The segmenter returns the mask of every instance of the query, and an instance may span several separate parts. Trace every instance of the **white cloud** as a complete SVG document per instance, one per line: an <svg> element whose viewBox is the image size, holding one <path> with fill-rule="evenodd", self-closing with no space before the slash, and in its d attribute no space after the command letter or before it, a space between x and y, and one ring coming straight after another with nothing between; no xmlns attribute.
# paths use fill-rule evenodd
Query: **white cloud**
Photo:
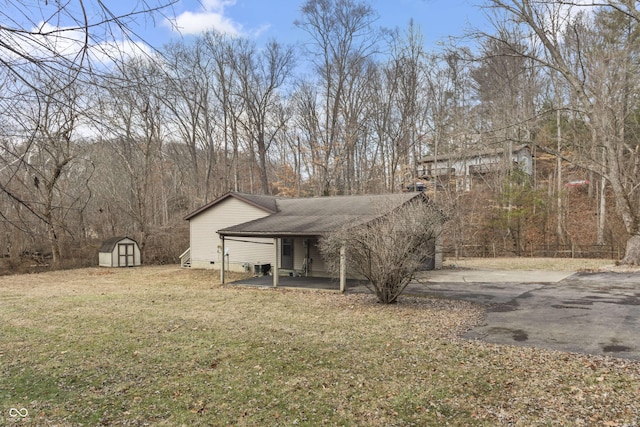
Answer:
<svg viewBox="0 0 640 427"><path fill-rule="evenodd" d="M108 67L114 62L125 60L140 55L150 55L150 49L144 43L121 39L117 40L89 40L86 46L86 34L82 29L67 27L58 27L45 23L40 23L28 32L18 33L0 29L0 36L11 49L0 48L0 58L7 63L17 71L22 67L31 64L53 62L64 64L88 65L88 61L95 65L101 64Z"/></svg>
<svg viewBox="0 0 640 427"><path fill-rule="evenodd" d="M91 47L89 51L92 61L108 66L112 63L124 61L139 56L147 57L153 54L148 46L141 42L136 42L128 40L118 40L120 41L105 42Z"/></svg>
<svg viewBox="0 0 640 427"><path fill-rule="evenodd" d="M554 35L556 38L561 39L563 34L566 30L567 26L571 25L580 13L584 13L587 17L593 14L596 9L593 0L574 0L570 2L551 2L547 7L545 18L550 33Z"/></svg>
<svg viewBox="0 0 640 427"><path fill-rule="evenodd" d="M208 30L214 30L228 35L237 36L244 33L243 26L225 15L225 8L235 4L236 0L203 0L199 3L202 7L197 11L186 11L180 14L174 19L170 21L165 21L165 25L169 26L173 29L183 34L198 34Z"/></svg>
<svg viewBox="0 0 640 427"><path fill-rule="evenodd" d="M84 34L81 30L53 26L47 23L41 23L36 27L27 32L18 32L4 29L0 29L0 36L5 41L4 45L10 48L3 48L0 53L3 59L21 62L28 61L26 58L35 61L45 61L60 57L70 58L80 55L84 44Z"/></svg>
<svg viewBox="0 0 640 427"><path fill-rule="evenodd" d="M241 26L230 19L219 13L213 12L197 12L195 13L187 11L179 15L172 24L180 32L184 34L197 34L209 30L215 30L225 34L238 35L241 33Z"/></svg>

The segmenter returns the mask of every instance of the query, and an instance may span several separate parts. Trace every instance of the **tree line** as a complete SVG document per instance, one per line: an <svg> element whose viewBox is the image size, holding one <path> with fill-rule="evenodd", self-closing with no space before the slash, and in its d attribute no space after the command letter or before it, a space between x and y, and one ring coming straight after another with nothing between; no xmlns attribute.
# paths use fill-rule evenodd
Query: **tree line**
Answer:
<svg viewBox="0 0 640 427"><path fill-rule="evenodd" d="M549 175L523 179L508 165L489 189L493 198L508 207L531 203L516 190L544 181L557 217L556 238L563 241L566 205L562 190L564 169L575 166L589 176L590 191L598 202L597 244L607 241L606 222L612 200L629 242L625 262L640 261L640 156L638 145L638 12L635 2L606 1L597 7L562 1L488 1L483 4L490 30L469 32L469 38L427 51L421 28L410 21L401 29L379 29L377 12L363 0L306 0L300 4L296 25L306 37L299 46L272 40L262 46L249 39L210 32L173 42L147 55L128 55L120 50L104 50L109 65L99 64L91 39L84 40L71 56L52 47L44 53L14 55L6 41L1 47L0 94L0 207L2 252L11 259L36 251L50 254L53 266L91 263L96 242L114 235L129 235L139 241L147 262L172 262L188 244L183 215L228 191L297 196L399 192L418 177L416 161L426 154L470 153L488 148L507 148L524 143L557 160ZM452 190L437 197L454 221L465 198ZM78 29L91 36L94 26L81 20ZM160 7L146 4L138 13L151 13ZM58 13L73 13L58 4ZM115 26L123 20L103 21ZM26 34L36 40L42 34Z"/></svg>

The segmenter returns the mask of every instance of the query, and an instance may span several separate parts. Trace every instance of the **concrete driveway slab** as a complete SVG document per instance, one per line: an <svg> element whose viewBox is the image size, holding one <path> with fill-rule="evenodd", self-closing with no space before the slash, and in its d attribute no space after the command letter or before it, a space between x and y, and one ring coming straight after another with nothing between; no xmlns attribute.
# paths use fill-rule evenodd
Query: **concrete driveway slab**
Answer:
<svg viewBox="0 0 640 427"><path fill-rule="evenodd" d="M424 281L429 282L468 282L515 283L534 283L538 282L547 283L557 282L566 278L574 274L574 271L548 271L544 270L532 271L512 271L500 270L478 269L452 269L450 270L434 270L428 272L422 276Z"/></svg>
<svg viewBox="0 0 640 427"><path fill-rule="evenodd" d="M505 275L499 274L495 276L485 271L479 274L481 281L469 282L470 275L465 275L467 281L429 282L414 285L414 292L420 290L429 295L472 301L486 306L486 324L469 331L464 337L494 343L530 346L574 352L603 355L640 360L640 273L575 273L556 280L550 280L555 276L531 272L525 274L537 277L537 281L524 282L520 280L514 282L500 281Z"/></svg>
<svg viewBox="0 0 640 427"><path fill-rule="evenodd" d="M605 355L640 360L640 273L577 273L565 271L514 271L492 270L451 269L426 272L407 288L406 294L427 295L466 300L486 306L485 324L468 332L464 337L496 343L520 345L591 354ZM338 291L339 287L335 280L306 277L280 277L280 286ZM272 277L266 276L244 280L236 283L249 286L272 287ZM348 292L370 292L366 287L356 282L349 282Z"/></svg>

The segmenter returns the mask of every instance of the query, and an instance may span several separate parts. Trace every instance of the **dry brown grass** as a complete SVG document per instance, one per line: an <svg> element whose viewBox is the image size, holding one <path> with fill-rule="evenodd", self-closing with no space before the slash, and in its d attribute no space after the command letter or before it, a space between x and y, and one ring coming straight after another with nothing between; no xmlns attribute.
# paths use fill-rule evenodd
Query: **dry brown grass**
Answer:
<svg viewBox="0 0 640 427"><path fill-rule="evenodd" d="M314 425L596 425L630 425L640 419L640 364L631 361L458 340L457 336L482 320L482 309L465 302L406 297L393 306L376 304L374 296L293 290L255 289L219 285L216 272L180 269L172 266L109 270L96 268L0 278L0 423L11 425ZM11 417L11 408L28 410L28 418Z"/></svg>

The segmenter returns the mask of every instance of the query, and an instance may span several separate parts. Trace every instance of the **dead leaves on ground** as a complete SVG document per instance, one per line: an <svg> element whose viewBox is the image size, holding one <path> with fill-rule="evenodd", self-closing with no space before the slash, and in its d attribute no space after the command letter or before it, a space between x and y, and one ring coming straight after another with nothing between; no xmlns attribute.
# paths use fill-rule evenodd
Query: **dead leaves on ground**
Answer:
<svg viewBox="0 0 640 427"><path fill-rule="evenodd" d="M331 293L280 289L268 290L211 286L211 274L194 274L151 269L151 276L140 278L146 269L105 275L76 274L68 286L66 281L73 272L47 275L18 284L18 280L2 285L6 299L21 296L0 314L5 342L0 356L7 390L30 404L40 424L92 423L72 414L86 407L102 411L97 418L114 425L137 424L182 425L238 424L243 425L431 425L448 423L452 425L582 425L637 426L640 415L640 362L460 340L459 335L483 321L483 309L467 302L404 296L396 305L380 305L372 295ZM55 393L43 394L44 379L55 378ZM16 390L21 381L35 396ZM112 408L126 408L127 420Z"/></svg>

